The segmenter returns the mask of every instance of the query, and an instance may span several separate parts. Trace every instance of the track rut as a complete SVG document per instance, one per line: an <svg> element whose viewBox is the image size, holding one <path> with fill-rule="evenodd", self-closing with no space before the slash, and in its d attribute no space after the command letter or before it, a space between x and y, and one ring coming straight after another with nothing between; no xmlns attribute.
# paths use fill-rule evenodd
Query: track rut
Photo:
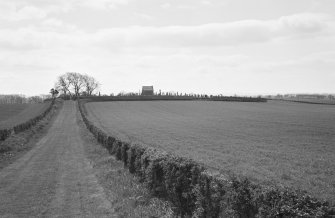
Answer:
<svg viewBox="0 0 335 218"><path fill-rule="evenodd" d="M83 144L77 123L77 110L76 103L72 101L66 101L58 116L45 136L39 140L35 147L15 162L0 171L0 217L115 217L111 204L107 199L103 189L99 184L89 161L85 156Z"/></svg>

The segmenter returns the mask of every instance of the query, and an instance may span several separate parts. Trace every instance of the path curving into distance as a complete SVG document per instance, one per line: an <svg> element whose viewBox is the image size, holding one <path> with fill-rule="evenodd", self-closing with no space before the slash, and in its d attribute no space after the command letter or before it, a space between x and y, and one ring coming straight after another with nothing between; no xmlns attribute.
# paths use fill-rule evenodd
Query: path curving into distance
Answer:
<svg viewBox="0 0 335 218"><path fill-rule="evenodd" d="M0 171L0 217L113 217L113 211L110 203L107 199L105 194L103 188L99 185L89 161L85 156L83 142L79 133L79 128L77 124L77 110L76 103L72 101L65 101L62 109L46 135L37 143L35 147L15 162Z"/></svg>

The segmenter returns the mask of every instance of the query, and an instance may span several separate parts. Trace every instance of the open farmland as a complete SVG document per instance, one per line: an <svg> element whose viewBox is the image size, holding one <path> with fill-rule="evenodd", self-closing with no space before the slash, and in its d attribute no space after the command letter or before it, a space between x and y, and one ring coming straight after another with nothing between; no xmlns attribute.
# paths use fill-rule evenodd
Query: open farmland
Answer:
<svg viewBox="0 0 335 218"><path fill-rule="evenodd" d="M49 103L28 104L0 104L0 129L5 128L12 127L18 124L28 121L28 120L37 116L44 112L47 109L51 102L47 102Z"/></svg>
<svg viewBox="0 0 335 218"><path fill-rule="evenodd" d="M303 103L320 104L324 104L335 105L335 100L333 99L310 99L294 98L285 98L282 100L290 101L294 101Z"/></svg>
<svg viewBox="0 0 335 218"><path fill-rule="evenodd" d="M280 184L305 189L316 196L321 197L334 201L335 191L335 164L333 160L335 156L334 144L335 140L335 106L305 104L289 102L271 101L267 103L206 102L200 101L160 101L158 102L95 102L86 104L89 118L96 125L112 135L129 142L145 143L177 154L195 159L211 168L220 170L225 173L230 172L247 176L264 184Z"/></svg>
<svg viewBox="0 0 335 218"><path fill-rule="evenodd" d="M1 122L10 118L18 114L28 107L31 104L0 104L0 122Z"/></svg>

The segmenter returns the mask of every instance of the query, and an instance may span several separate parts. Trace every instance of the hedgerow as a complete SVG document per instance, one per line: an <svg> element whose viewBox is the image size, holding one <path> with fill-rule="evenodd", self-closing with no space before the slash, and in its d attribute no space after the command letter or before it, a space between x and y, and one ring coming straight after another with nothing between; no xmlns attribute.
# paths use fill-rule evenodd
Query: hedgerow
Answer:
<svg viewBox="0 0 335 218"><path fill-rule="evenodd" d="M152 194L169 200L174 205L176 213L182 217L189 217L189 216L202 218L209 217L278 217L331 217L335 212L332 205L325 201L312 197L305 192L287 188L269 187L264 187L258 184L253 183L246 178L241 178L209 172L204 166L188 158L180 157L146 145L140 144L130 144L108 135L104 131L93 125L93 123L87 119L85 107L84 108L85 101L80 100L78 106L83 119L87 127L102 145L108 150L110 154L115 155L116 159L121 160L131 173L135 174L141 182L145 183Z"/></svg>
<svg viewBox="0 0 335 218"><path fill-rule="evenodd" d="M53 100L45 111L41 114L33 118L32 118L25 122L14 126L11 128L1 129L0 132L0 141L4 141L6 139L12 134L16 134L20 132L24 131L30 128L35 125L35 124L46 116L51 110L54 104L54 100Z"/></svg>
<svg viewBox="0 0 335 218"><path fill-rule="evenodd" d="M13 131L12 129L1 129L0 132L0 141L3 141L11 135Z"/></svg>
<svg viewBox="0 0 335 218"><path fill-rule="evenodd" d="M148 101L163 100L184 101L202 100L207 101L220 101L241 102L267 102L267 99L259 97L250 97L228 96L224 96L192 95L187 96L183 95L184 96L170 95L154 95L150 96L140 95L127 95L123 96L95 96L83 97L81 97L86 99L84 100L101 101Z"/></svg>

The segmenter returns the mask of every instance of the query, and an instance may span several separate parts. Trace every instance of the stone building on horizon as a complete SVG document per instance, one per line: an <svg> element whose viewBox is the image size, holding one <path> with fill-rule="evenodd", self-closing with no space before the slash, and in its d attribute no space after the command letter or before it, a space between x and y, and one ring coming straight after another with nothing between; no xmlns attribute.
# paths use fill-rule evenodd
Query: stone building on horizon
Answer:
<svg viewBox="0 0 335 218"><path fill-rule="evenodd" d="M150 95L154 95L154 91L153 86L142 86L142 91L141 95L146 95L146 96Z"/></svg>

